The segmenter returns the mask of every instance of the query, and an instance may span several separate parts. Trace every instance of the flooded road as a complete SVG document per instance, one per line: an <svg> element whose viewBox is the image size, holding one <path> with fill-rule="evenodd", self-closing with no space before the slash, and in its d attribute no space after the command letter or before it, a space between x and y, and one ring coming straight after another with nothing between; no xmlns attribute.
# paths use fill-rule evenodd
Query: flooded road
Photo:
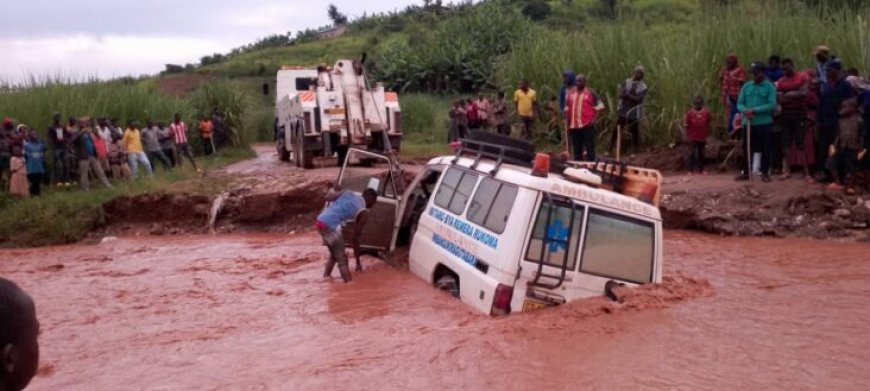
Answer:
<svg viewBox="0 0 870 391"><path fill-rule="evenodd" d="M666 276L688 276L709 281L712 291L687 301L669 301L683 293L674 285L665 296L650 295L621 306L597 300L495 319L480 315L404 271L395 270L371 258L352 284L324 282L320 277L325 251L314 234L117 239L102 244L0 251L0 274L17 282L35 298L42 328L40 373L31 384L31 390L346 389L768 389L816 389L861 390L870 387L867 370L870 359L870 305L870 260L868 244L838 243L796 239L734 239L679 232L666 233Z"/></svg>

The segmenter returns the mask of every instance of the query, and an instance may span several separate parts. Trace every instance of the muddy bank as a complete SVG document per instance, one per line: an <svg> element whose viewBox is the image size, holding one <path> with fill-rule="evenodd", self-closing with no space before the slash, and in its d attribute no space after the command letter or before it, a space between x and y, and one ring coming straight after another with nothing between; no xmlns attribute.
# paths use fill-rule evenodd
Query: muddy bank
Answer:
<svg viewBox="0 0 870 391"><path fill-rule="evenodd" d="M673 229L690 229L722 235L787 237L791 236L867 240L870 234L870 195L847 195L841 191L828 191L818 184L808 184L800 179L792 179L767 183L756 181L752 183L734 181L732 175L690 176L674 175L666 178L661 211L665 227Z"/></svg>
<svg viewBox="0 0 870 391"><path fill-rule="evenodd" d="M256 190L249 187L236 188L216 196L207 196L191 194L171 194L161 193L117 198L103 205L106 224L96 235L136 235L149 234L153 235L214 232L223 233L238 231L273 232L288 232L308 228L316 215L322 207L329 180L312 180L286 189L274 191ZM211 215L216 213L215 217L210 221Z"/></svg>
<svg viewBox="0 0 870 391"><path fill-rule="evenodd" d="M729 238L670 231L664 241L666 284L625 293L622 304L596 299L529 313L496 318L481 315L417 278L366 256L364 273L355 273L352 284L324 282L320 276L327 252L314 235L229 235L123 238L96 245L79 245L33 249L0 250L0 275L14 280L33 295L42 327L40 372L31 384L31 390L207 389L308 390L335 389L574 389L581 383L585 389L760 389L764 388L866 390L865 364L870 358L870 342L865 337L870 314L865 298L870 294L870 265L866 261L866 245L802 239Z"/></svg>

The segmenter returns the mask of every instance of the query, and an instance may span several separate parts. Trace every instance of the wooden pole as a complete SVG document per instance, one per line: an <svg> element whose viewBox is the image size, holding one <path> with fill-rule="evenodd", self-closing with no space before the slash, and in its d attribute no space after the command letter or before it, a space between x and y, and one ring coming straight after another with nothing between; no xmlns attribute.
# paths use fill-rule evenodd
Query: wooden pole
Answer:
<svg viewBox="0 0 870 391"><path fill-rule="evenodd" d="M616 160L620 162L621 152L621 125L617 125L616 133L617 131L616 140Z"/></svg>

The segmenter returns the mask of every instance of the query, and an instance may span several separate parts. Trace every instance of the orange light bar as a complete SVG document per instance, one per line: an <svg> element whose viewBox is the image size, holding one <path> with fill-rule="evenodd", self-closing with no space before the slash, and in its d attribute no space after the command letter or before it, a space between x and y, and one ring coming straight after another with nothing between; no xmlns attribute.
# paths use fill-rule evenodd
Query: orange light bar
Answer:
<svg viewBox="0 0 870 391"><path fill-rule="evenodd" d="M531 175L538 177L547 177L550 169L550 157L548 154L538 153L536 155Z"/></svg>

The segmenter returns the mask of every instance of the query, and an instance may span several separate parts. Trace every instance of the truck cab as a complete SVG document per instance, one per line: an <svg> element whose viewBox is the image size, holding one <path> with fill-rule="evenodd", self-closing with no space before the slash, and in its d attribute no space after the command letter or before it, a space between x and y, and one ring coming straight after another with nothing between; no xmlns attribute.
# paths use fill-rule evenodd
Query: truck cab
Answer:
<svg viewBox="0 0 870 391"><path fill-rule="evenodd" d="M372 152L351 149L338 180L343 187L360 192L368 187L376 190L380 196L376 205L369 213L369 224L393 229L365 229L362 246L385 254L409 245L408 265L412 273L439 288L448 291L482 313L499 315L557 305L578 299L603 295L615 285L635 286L662 281L662 223L657 205L660 193L661 176L658 172L611 162L570 162L555 170L535 166L546 158L535 156L528 147L515 147L517 140L501 143L497 135L487 134L483 140L464 140L456 155L433 158L401 193L397 190L390 159Z"/></svg>
<svg viewBox="0 0 870 391"><path fill-rule="evenodd" d="M337 156L342 163L348 147L354 147L381 152L398 151L402 140L401 121L401 110L396 93L385 91L381 83L370 86L361 60L338 60L331 68L324 65L315 68L293 67L281 67L276 76L276 100L275 119L276 149L281 160L288 161L292 158L297 166L312 169L314 158Z"/></svg>

